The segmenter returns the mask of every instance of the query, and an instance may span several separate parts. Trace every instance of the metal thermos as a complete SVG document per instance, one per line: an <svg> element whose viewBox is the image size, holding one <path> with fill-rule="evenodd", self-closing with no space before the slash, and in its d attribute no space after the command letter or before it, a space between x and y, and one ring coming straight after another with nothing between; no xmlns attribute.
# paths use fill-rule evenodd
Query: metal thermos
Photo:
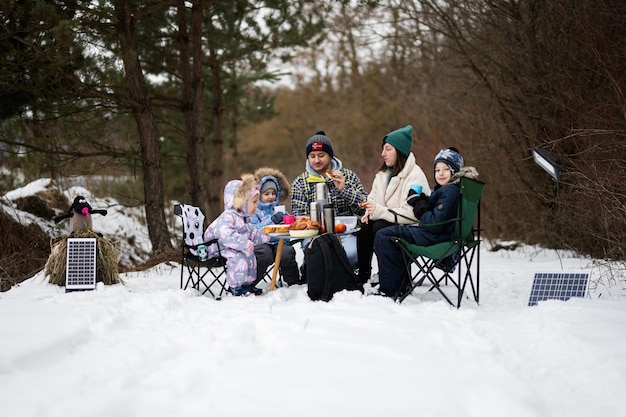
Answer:
<svg viewBox="0 0 626 417"><path fill-rule="evenodd" d="M329 197L328 188L326 183L315 183L315 199L317 204L318 214L318 220L317 220L320 224L325 225L324 214L324 207L331 202Z"/></svg>
<svg viewBox="0 0 626 417"><path fill-rule="evenodd" d="M316 201L310 203L310 217L312 221L315 221L321 223L321 209L319 203Z"/></svg>
<svg viewBox="0 0 626 417"><path fill-rule="evenodd" d="M328 190L327 185L324 181L320 183L316 183L315 194L315 198L318 202L322 200L328 201Z"/></svg>
<svg viewBox="0 0 626 417"><path fill-rule="evenodd" d="M325 204L324 207L323 211L324 217L324 224L327 233L334 233L335 219L335 217L334 208L332 204Z"/></svg>

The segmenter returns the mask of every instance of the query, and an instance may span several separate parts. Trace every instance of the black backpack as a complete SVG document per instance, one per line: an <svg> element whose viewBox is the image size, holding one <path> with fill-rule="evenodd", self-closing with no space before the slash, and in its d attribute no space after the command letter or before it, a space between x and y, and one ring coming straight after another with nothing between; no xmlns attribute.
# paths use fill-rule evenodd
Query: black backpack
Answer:
<svg viewBox="0 0 626 417"><path fill-rule="evenodd" d="M328 301L332 298L334 293L344 290L358 290L362 293L364 292L363 285L358 280L357 276L350 265L345 251L338 236L326 233L312 239L306 246L304 250L304 266L303 270L307 282L308 288L307 292L311 300L319 300Z"/></svg>

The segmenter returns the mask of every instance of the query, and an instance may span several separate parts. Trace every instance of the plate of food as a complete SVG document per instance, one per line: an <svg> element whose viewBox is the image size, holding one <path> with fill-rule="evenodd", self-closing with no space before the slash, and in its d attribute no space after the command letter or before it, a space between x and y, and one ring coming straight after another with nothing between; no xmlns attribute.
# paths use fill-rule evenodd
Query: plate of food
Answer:
<svg viewBox="0 0 626 417"><path fill-rule="evenodd" d="M320 225L318 221L312 221L309 217L304 217L296 220L291 226L289 230L290 237L309 237L317 235L319 233Z"/></svg>
<svg viewBox="0 0 626 417"><path fill-rule="evenodd" d="M315 236L319 233L319 229L307 229L303 230L290 230L289 233L290 237L301 238L306 237L310 237Z"/></svg>
<svg viewBox="0 0 626 417"><path fill-rule="evenodd" d="M284 225L279 224L275 225L271 225L265 226L263 228L263 232L271 237L275 237L284 236L288 234L289 232L290 225Z"/></svg>
<svg viewBox="0 0 626 417"><path fill-rule="evenodd" d="M268 237L269 236L273 238L278 238L291 236L289 234L289 232L277 232L275 233L268 233Z"/></svg>

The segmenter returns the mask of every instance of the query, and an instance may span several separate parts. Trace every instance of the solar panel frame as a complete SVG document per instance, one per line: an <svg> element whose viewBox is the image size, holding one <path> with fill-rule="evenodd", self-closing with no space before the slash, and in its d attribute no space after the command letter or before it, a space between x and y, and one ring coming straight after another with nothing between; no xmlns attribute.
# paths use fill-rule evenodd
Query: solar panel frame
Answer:
<svg viewBox="0 0 626 417"><path fill-rule="evenodd" d="M538 304L538 302L553 299L564 301L568 300L573 297L585 298L588 294L588 289L590 273L587 271L559 271L557 272L536 272L533 281L529 298L528 306L533 306Z"/></svg>
<svg viewBox="0 0 626 417"><path fill-rule="evenodd" d="M97 252L97 242L96 238L67 238L66 268L66 283L65 287L66 291L94 290L96 287L96 278L97 270L96 266Z"/></svg>

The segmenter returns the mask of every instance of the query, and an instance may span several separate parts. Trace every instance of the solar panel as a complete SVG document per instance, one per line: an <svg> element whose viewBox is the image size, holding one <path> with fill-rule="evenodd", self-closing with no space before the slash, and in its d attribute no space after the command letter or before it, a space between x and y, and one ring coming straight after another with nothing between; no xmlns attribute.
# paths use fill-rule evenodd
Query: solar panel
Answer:
<svg viewBox="0 0 626 417"><path fill-rule="evenodd" d="M67 245L66 268L66 291L79 290L93 290L96 286L96 238L67 238Z"/></svg>
<svg viewBox="0 0 626 417"><path fill-rule="evenodd" d="M579 271L574 272L539 272L535 274L532 286L528 306L535 306L540 301L552 299L565 301L572 297L585 297L587 294L589 279L589 272Z"/></svg>

